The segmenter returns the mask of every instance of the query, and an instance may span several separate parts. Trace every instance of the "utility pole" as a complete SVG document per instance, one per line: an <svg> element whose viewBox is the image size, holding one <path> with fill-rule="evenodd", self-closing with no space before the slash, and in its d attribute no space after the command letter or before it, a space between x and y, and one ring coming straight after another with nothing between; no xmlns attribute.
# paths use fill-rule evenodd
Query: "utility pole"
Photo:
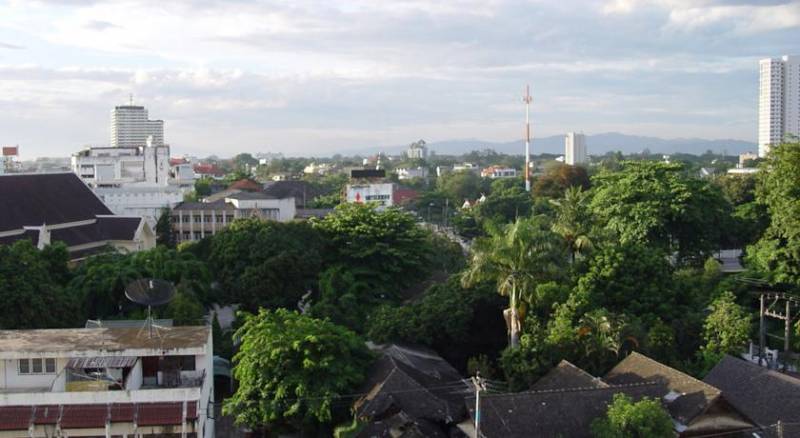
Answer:
<svg viewBox="0 0 800 438"><path fill-rule="evenodd" d="M481 438L480 429L480 392L486 390L484 379L480 376L480 372L476 370L476 376L471 378L472 381L475 388L475 417L474 421L475 433L475 438Z"/></svg>
<svg viewBox="0 0 800 438"><path fill-rule="evenodd" d="M532 97L530 95L530 89L529 84L526 88L526 94L523 99L523 101L526 105L526 130L525 153L525 169L524 173L525 179L525 188L528 193L531 189L530 178L530 144L531 134L529 116L529 108L532 101Z"/></svg>

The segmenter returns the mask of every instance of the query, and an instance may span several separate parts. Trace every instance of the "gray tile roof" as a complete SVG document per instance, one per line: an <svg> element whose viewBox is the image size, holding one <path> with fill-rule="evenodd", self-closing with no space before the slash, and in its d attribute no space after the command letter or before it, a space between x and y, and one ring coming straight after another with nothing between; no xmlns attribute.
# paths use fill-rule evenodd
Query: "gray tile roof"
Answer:
<svg viewBox="0 0 800 438"><path fill-rule="evenodd" d="M530 388L532 391L562 389L597 388L609 387L609 385L599 378L595 377L565 360L562 360L557 366L553 368Z"/></svg>
<svg viewBox="0 0 800 438"><path fill-rule="evenodd" d="M765 427L776 424L779 420L784 423L800 423L800 379L791 376L780 372L762 367L744 360L729 356L725 356L705 377L704 381L722 390L726 400L737 409L761 426Z"/></svg>

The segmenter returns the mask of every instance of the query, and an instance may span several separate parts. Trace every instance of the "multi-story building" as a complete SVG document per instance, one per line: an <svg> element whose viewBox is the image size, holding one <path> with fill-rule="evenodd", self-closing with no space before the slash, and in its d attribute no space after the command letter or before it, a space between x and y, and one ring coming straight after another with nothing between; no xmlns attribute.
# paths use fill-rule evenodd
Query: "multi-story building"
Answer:
<svg viewBox="0 0 800 438"><path fill-rule="evenodd" d="M111 248L126 252L152 249L155 245L155 235L150 225L141 216L117 216L72 172L44 174L8 174L0 176L0 211L6 212L0 215L0 244L11 244L19 240L27 239L40 249L59 240L66 245L71 260L75 261Z"/></svg>
<svg viewBox="0 0 800 438"><path fill-rule="evenodd" d="M199 240L215 234L226 227L236 219L255 217L267 220L286 222L293 220L296 215L295 197L276 198L261 192L240 192L229 195L225 198L212 202L182 202L171 211L172 228L178 242Z"/></svg>
<svg viewBox="0 0 800 438"><path fill-rule="evenodd" d="M0 156L0 174L11 172L15 172L20 170L19 155L19 146L2 146L2 153Z"/></svg>
<svg viewBox="0 0 800 438"><path fill-rule="evenodd" d="M769 58L760 60L759 117L758 135L759 157L765 157L768 153L771 146L781 143L789 133L796 136L800 135L800 57L794 56L784 56L780 58Z"/></svg>
<svg viewBox="0 0 800 438"><path fill-rule="evenodd" d="M148 138L152 138L152 144L157 147L164 145L164 124L163 120L149 120L148 111L143 106L128 105L116 106L111 112L111 147L131 147L136 148L144 146L148 140Z"/></svg>
<svg viewBox="0 0 800 438"><path fill-rule="evenodd" d="M187 163L170 164L170 146L164 144L163 131L163 121L151 121L147 119L147 112L143 106L117 106L112 112L111 131L111 147L89 147L74 154L71 159L72 170L88 185L94 189L96 193L114 213L124 215L136 215L144 217L153 227L163 209L172 207L183 200L184 193L193 185L194 177Z"/></svg>
<svg viewBox="0 0 800 438"><path fill-rule="evenodd" d="M428 149L424 140L419 140L419 141L412 143L407 150L406 154L409 159L426 159L428 155Z"/></svg>
<svg viewBox="0 0 800 438"><path fill-rule="evenodd" d="M211 330L207 327L179 327L157 328L153 334L142 328L97 328L0 331L0 437L139 437L214 438L213 392L213 348Z"/></svg>
<svg viewBox="0 0 800 438"><path fill-rule="evenodd" d="M571 132L566 134L565 139L565 156L564 163L571 165L576 165L585 164L587 161L587 153L585 135L578 133Z"/></svg>

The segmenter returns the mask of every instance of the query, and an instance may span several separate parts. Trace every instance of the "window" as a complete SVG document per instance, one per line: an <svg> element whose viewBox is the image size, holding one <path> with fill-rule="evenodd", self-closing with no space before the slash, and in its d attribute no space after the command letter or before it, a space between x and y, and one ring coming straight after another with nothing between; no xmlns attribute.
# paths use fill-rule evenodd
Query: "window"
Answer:
<svg viewBox="0 0 800 438"><path fill-rule="evenodd" d="M195 356L180 356L180 369L183 371L195 371L196 369L195 360Z"/></svg>
<svg viewBox="0 0 800 438"><path fill-rule="evenodd" d="M33 358L29 359L18 359L18 369L20 375L39 374L52 374L56 373L56 362L55 358L48 358L44 359L40 358Z"/></svg>

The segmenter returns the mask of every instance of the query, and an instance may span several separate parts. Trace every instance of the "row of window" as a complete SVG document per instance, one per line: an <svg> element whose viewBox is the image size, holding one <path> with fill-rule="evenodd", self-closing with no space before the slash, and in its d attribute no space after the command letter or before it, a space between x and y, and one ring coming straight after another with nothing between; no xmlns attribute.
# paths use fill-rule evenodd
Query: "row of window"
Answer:
<svg viewBox="0 0 800 438"><path fill-rule="evenodd" d="M212 223L215 218L217 223L229 223L234 221L234 215L227 215L224 220L222 215L215 215L217 216L207 215L203 216L197 215L198 216L190 215L184 215L182 218L182 223L188 223L192 222L197 223ZM181 216L173 216L173 222L177 223L181 222Z"/></svg>
<svg viewBox="0 0 800 438"><path fill-rule="evenodd" d="M20 375L39 374L54 374L56 371L56 362L54 358L33 358L29 359L18 359L18 370Z"/></svg>

